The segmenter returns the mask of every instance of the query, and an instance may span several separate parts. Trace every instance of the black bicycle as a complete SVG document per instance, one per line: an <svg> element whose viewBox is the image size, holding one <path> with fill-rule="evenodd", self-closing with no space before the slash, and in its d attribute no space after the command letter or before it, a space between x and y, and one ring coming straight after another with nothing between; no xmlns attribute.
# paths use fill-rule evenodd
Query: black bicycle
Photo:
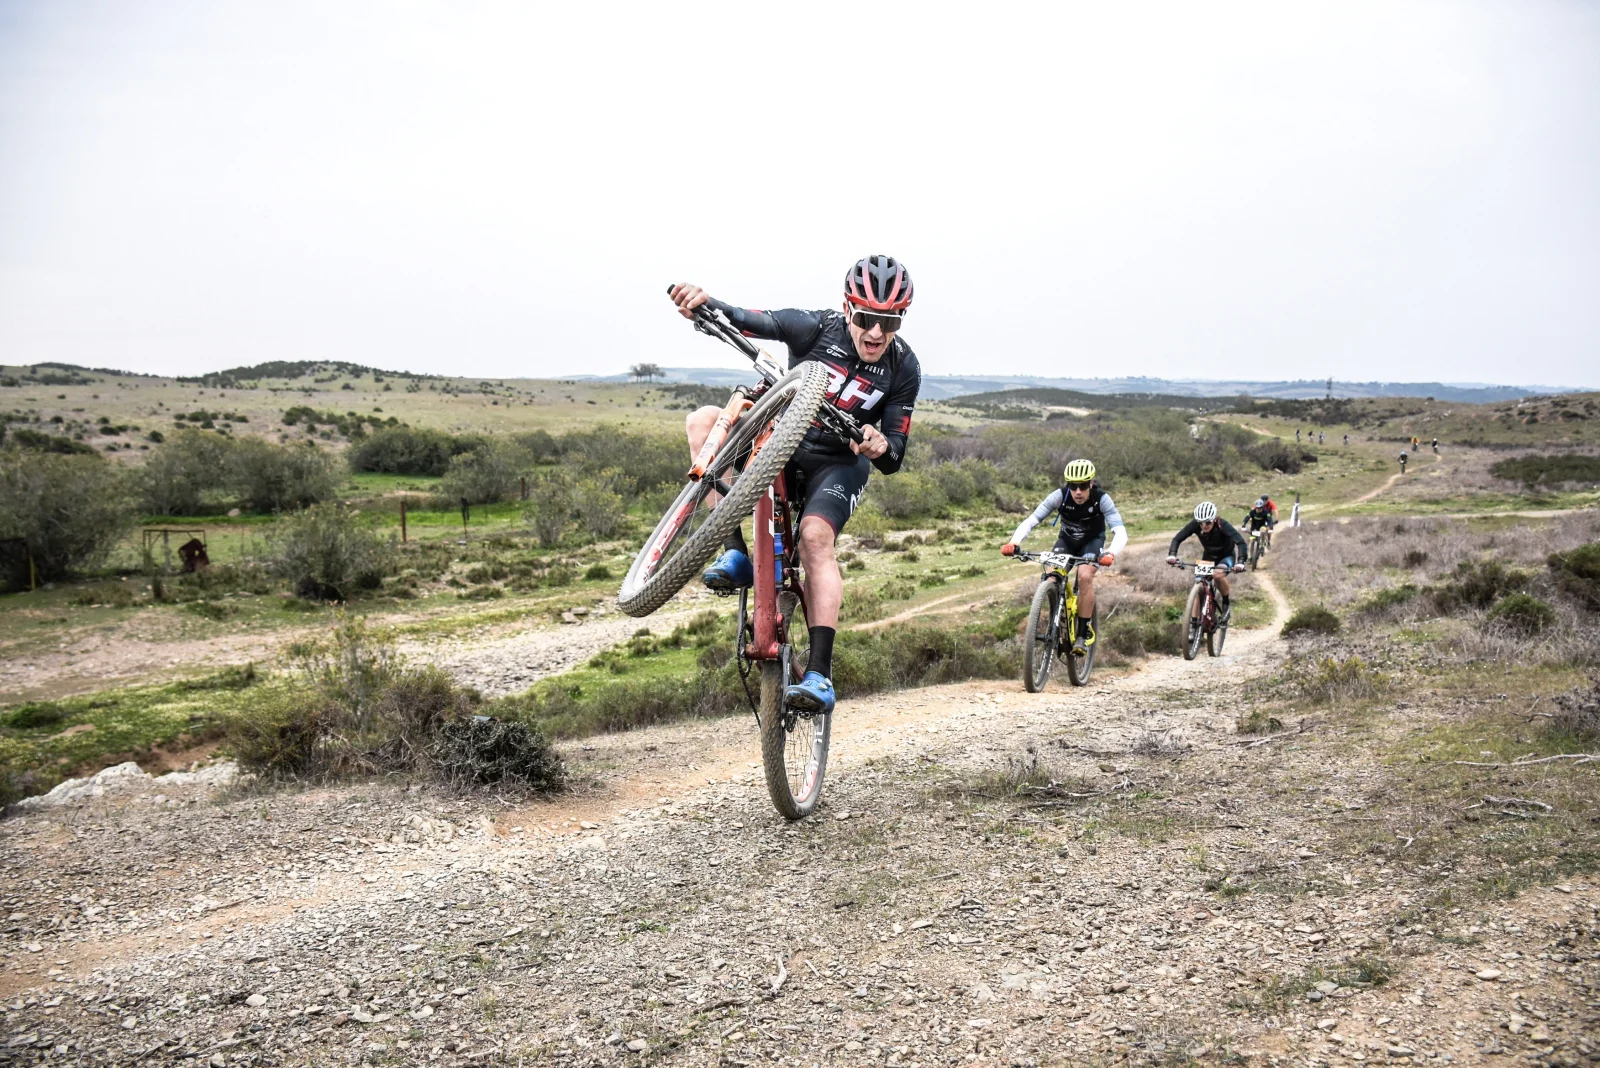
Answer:
<svg viewBox="0 0 1600 1068"><path fill-rule="evenodd" d="M1044 571L1031 603L1023 649L1023 679L1026 690L1031 693L1041 692L1047 684L1054 661L1058 656L1064 659L1069 680L1074 687L1086 685L1093 666L1098 638L1098 603L1091 616L1091 626L1097 640L1080 653L1075 650L1078 622L1078 589L1077 566L1084 564L1099 566L1095 557L1052 552L1032 553L1017 548L1013 558L1027 562L1041 561Z"/></svg>

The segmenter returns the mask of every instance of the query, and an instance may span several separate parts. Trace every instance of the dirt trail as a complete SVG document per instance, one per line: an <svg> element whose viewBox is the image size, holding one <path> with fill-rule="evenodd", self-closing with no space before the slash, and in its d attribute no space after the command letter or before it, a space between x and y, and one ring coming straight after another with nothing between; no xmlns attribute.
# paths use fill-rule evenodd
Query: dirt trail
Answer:
<svg viewBox="0 0 1600 1068"><path fill-rule="evenodd" d="M1344 976L1342 961L1407 932L1403 898L1377 861L1322 852L1365 794L1353 754L1330 776L1315 730L1244 741L1233 729L1246 682L1278 664L1289 605L1269 573L1255 573L1274 608L1272 626L1233 635L1222 658L1153 657L1131 672L1028 695L1014 679L973 682L843 702L837 715L827 796L819 816L790 825L773 816L759 771L755 731L745 717L674 724L566 747L575 791L554 801L514 806L375 783L175 805L129 797L68 812L32 812L0 824L0 893L12 911L0 939L8 1055L129 1064L154 1054L195 1063L640 1064L916 1065L1210 1062L1212 1052L1310 1063L1365 1050L1396 1063L1447 1054L1460 1064L1541 1039L1505 1031L1505 997L1564 1042L1577 1026L1561 1014L1578 989L1556 976L1546 925L1585 923L1600 894L1583 878L1500 905L1481 947L1412 940L1390 952L1401 978L1385 987L1339 989L1315 1006L1298 986L1279 1004L1260 1001L1307 975ZM1348 887L1346 894L1213 893L1218 867L1273 878L1317 877ZM1032 758L1078 800L1036 802L986 778ZM1262 776L1317 786L1315 804L1260 803ZM1511 987L1472 977L1492 966Z"/></svg>

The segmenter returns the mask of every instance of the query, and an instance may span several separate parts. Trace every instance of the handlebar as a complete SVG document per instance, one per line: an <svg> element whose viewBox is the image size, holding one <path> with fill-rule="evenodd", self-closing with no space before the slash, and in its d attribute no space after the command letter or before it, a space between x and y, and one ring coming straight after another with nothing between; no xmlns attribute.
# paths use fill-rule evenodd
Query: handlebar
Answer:
<svg viewBox="0 0 1600 1068"><path fill-rule="evenodd" d="M694 328L731 346L750 359L766 384L770 386L783 377L785 371L772 356L754 344L720 312L705 304L693 309ZM817 421L830 431L844 439L859 444L865 439L861 424L852 416L825 402L817 415ZM668 295L679 286L677 282L667 286Z"/></svg>
<svg viewBox="0 0 1600 1068"><path fill-rule="evenodd" d="M1065 568L1085 564L1091 564L1097 567L1101 566L1098 557L1090 556L1078 556L1069 554L1049 552L1031 552L1018 547L1012 555L1013 558L1024 562L1041 561Z"/></svg>
<svg viewBox="0 0 1600 1068"><path fill-rule="evenodd" d="M1213 561L1190 561L1189 560L1167 560L1168 565L1180 569L1186 569L1194 567L1198 564L1203 563L1211 564L1214 570L1221 562ZM1247 566L1236 563L1233 567L1226 570L1232 573L1240 573L1247 570Z"/></svg>

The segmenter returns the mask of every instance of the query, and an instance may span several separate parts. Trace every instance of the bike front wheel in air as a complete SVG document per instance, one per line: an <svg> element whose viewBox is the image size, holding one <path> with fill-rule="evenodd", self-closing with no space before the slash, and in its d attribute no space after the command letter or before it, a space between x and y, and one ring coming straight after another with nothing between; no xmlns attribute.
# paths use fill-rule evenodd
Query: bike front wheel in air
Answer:
<svg viewBox="0 0 1600 1068"><path fill-rule="evenodd" d="M1184 659L1191 660L1196 659L1203 637L1203 629L1201 617L1203 602L1201 585L1197 583L1192 586L1183 616L1183 629L1182 650Z"/></svg>
<svg viewBox="0 0 1600 1068"><path fill-rule="evenodd" d="M1098 647L1102 638L1098 625L1098 602L1091 615L1091 630L1095 637L1095 643L1087 646L1085 653L1079 654L1070 650L1066 655L1066 664L1069 680L1073 686L1084 686L1088 682Z"/></svg>
<svg viewBox="0 0 1600 1068"><path fill-rule="evenodd" d="M795 452L824 401L829 378L825 364L809 360L772 385L735 425L699 481L687 484L658 523L631 564L618 595L618 607L629 616L647 616L673 597L706 563L723 542L753 510ZM739 472L735 466L747 457L758 435L770 422L773 431L768 439ZM729 491L710 508L704 503L720 481Z"/></svg>
<svg viewBox="0 0 1600 1068"><path fill-rule="evenodd" d="M1058 607L1060 596L1058 584L1052 577L1041 581L1032 600L1023 641L1023 679L1027 692L1034 693L1041 692L1048 683L1055 649L1059 617Z"/></svg>
<svg viewBox="0 0 1600 1068"><path fill-rule="evenodd" d="M780 638L783 642L779 660L762 663L760 719L763 766L770 797L779 814L789 820L799 820L814 811L820 800L827 761L832 714L802 715L784 708L783 689L803 677L808 657L806 645L808 629L803 607L793 593L786 592L779 594Z"/></svg>

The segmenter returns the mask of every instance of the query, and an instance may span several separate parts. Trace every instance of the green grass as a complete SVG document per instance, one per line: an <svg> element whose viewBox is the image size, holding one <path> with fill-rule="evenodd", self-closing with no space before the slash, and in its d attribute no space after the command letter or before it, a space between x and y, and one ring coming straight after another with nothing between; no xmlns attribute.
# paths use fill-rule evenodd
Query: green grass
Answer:
<svg viewBox="0 0 1600 1068"><path fill-rule="evenodd" d="M0 708L0 801L46 790L76 771L102 767L114 757L132 758L183 739L196 742L215 735L228 712L259 700L276 685L250 669L231 668L206 676L159 685L112 688L95 694L46 702L32 702Z"/></svg>

